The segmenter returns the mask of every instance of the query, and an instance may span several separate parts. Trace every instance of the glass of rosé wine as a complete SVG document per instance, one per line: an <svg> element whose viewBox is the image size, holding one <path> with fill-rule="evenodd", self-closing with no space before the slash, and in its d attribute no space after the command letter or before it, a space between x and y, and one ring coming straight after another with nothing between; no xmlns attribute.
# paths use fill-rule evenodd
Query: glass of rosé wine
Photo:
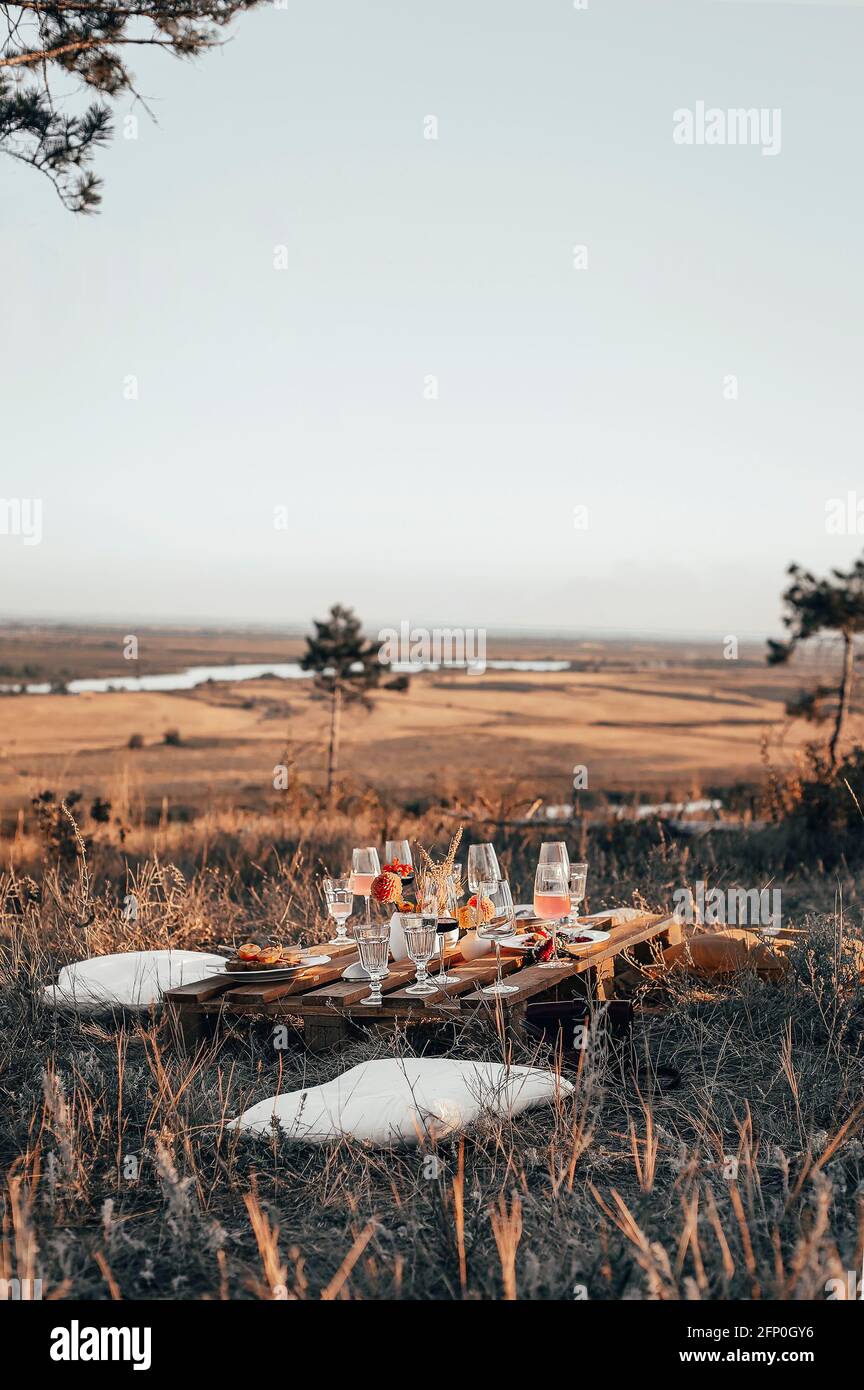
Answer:
<svg viewBox="0 0 864 1390"><path fill-rule="evenodd" d="M373 847L354 848L352 855L352 891L354 895L365 897L365 919L367 927L371 924L370 901L372 881L380 872L380 863L377 849Z"/></svg>
<svg viewBox="0 0 864 1390"><path fill-rule="evenodd" d="M558 968L561 963L558 959L558 926L565 923L570 911L569 873L562 863L539 863L535 876L533 904L536 918L552 923L552 952L549 959L538 962L539 966L546 968Z"/></svg>

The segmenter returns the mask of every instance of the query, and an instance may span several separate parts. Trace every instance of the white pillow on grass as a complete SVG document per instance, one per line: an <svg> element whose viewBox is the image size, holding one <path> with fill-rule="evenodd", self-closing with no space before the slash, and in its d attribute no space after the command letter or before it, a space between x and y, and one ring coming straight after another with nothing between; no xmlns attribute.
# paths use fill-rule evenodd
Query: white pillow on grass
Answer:
<svg viewBox="0 0 864 1390"><path fill-rule="evenodd" d="M50 1005L90 1013L115 1007L146 1008L160 1001L163 991L205 977L213 966L224 966L224 958L206 953L183 950L131 951L100 956L64 966L59 973L57 984L43 989L43 999Z"/></svg>
<svg viewBox="0 0 864 1390"><path fill-rule="evenodd" d="M229 1123L229 1129L270 1137L273 1116L288 1138L314 1144L325 1144L346 1137L382 1147L394 1143L415 1145L431 1138L440 1139L460 1131L485 1114L501 1119L513 1116L530 1107L554 1101L556 1094L567 1095L573 1088L570 1082L545 1069L480 1062L425 1058L391 1059L363 1062L325 1084L270 1098L257 1104Z"/></svg>

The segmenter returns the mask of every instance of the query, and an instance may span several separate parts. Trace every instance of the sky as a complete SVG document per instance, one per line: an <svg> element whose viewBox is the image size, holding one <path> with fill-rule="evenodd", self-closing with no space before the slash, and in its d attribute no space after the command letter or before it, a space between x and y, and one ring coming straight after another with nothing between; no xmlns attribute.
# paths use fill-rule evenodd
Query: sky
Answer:
<svg viewBox="0 0 864 1390"><path fill-rule="evenodd" d="M98 217L72 216L36 172L0 158L0 498L41 502L41 535L0 534L0 616L38 619L303 624L340 600L371 622L755 637L778 631L785 568L793 559L818 570L849 563L864 547L862 444L862 178L864 4L737 0L437 0L284 0L236 20L226 46L191 65L138 49L132 67L158 123L124 97L112 146L97 158L105 199ZM733 143L714 119L715 143L682 143L702 104L707 112L752 108L764 113L753 143ZM852 493L852 515L829 528L831 502Z"/></svg>

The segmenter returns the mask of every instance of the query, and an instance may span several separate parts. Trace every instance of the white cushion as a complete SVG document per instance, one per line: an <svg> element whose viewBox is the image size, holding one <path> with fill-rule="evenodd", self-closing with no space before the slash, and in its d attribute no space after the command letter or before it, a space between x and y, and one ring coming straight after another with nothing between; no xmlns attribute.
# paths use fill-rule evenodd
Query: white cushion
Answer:
<svg viewBox="0 0 864 1390"><path fill-rule="evenodd" d="M112 1007L145 1008L159 1001L164 990L205 977L213 966L224 966L224 958L206 953L182 950L154 950L105 955L67 965L60 970L57 985L47 987L43 992L44 1001L56 1007L67 1007L87 1013Z"/></svg>
<svg viewBox="0 0 864 1390"><path fill-rule="evenodd" d="M488 1063L428 1058L391 1059L362 1062L326 1084L270 1098L257 1104L229 1123L229 1128L270 1137L273 1116L287 1137L317 1145L348 1137L382 1147L394 1142L413 1145L430 1138L440 1139L469 1125L485 1112L499 1118L515 1115L531 1106L552 1101L557 1091L565 1095L574 1089L569 1082L544 1069Z"/></svg>

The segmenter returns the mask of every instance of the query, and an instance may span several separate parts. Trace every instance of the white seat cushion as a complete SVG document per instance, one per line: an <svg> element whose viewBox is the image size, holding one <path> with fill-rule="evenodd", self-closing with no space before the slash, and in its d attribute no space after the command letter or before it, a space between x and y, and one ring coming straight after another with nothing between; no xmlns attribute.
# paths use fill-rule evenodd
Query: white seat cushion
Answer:
<svg viewBox="0 0 864 1390"><path fill-rule="evenodd" d="M347 1137L385 1147L393 1142L412 1145L460 1131L485 1113L501 1118L517 1114L531 1106L551 1102L558 1091L562 1096L572 1091L572 1084L548 1070L481 1062L438 1059L395 1058L361 1063L326 1084L270 1098L257 1104L229 1123L229 1128L269 1137L273 1116L289 1138L319 1145Z"/></svg>
<svg viewBox="0 0 864 1390"><path fill-rule="evenodd" d="M67 965L60 970L56 985L47 987L43 992L44 1001L56 1007L65 1007L88 1013L112 1007L145 1008L159 1001L164 990L205 977L213 966L225 965L222 957L200 952L181 950L154 950L105 955Z"/></svg>

